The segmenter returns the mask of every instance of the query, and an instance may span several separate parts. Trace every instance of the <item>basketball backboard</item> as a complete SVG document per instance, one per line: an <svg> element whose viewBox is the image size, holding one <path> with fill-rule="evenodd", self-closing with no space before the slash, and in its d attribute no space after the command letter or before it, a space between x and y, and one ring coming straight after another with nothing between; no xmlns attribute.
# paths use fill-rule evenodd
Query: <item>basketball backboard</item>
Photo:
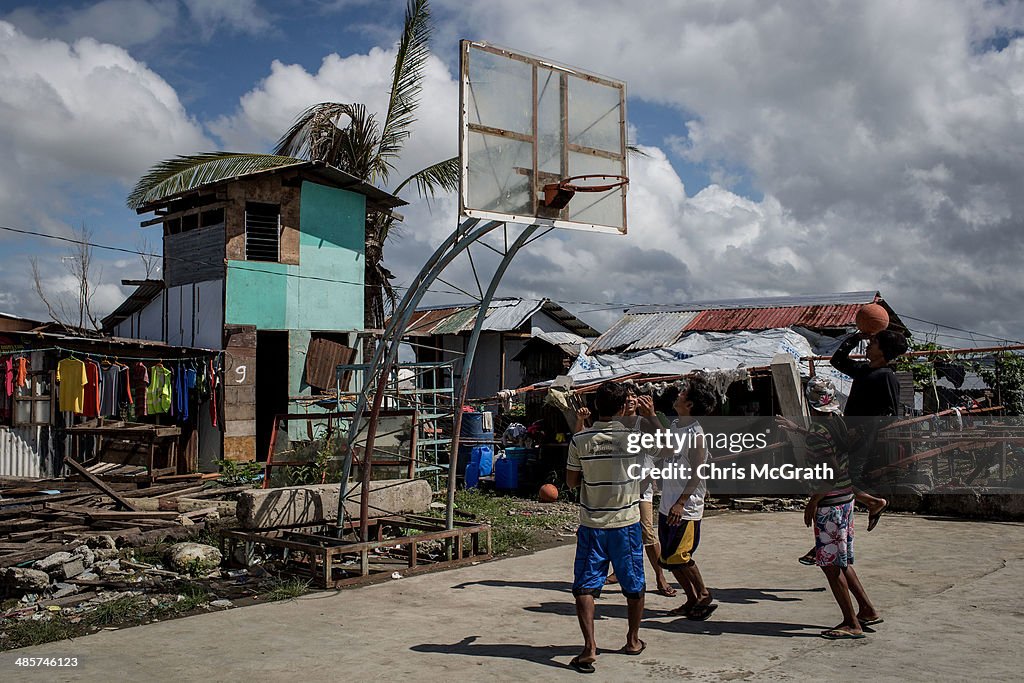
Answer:
<svg viewBox="0 0 1024 683"><path fill-rule="evenodd" d="M627 177L626 120L626 83L533 56L484 43L464 40L460 42L461 100L460 156L461 162L460 212L463 216L528 224L541 222L555 227L625 234L626 230L626 183L603 191L592 191L594 185L616 184ZM579 181L576 193L567 203L546 201L545 186L549 186L548 199L555 183L583 175L595 177Z"/></svg>

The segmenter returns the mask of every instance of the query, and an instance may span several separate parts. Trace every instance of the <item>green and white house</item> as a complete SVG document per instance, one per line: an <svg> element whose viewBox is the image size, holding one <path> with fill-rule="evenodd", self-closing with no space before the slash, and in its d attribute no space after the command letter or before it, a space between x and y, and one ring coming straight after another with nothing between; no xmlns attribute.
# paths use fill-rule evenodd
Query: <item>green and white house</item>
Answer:
<svg viewBox="0 0 1024 683"><path fill-rule="evenodd" d="M197 426L200 464L204 469L220 458L242 461L264 458L275 414L313 411L302 398L334 387L310 384L326 374L307 372L307 361L313 361L321 371L350 348L354 354L364 322L365 234L367 209L388 212L405 202L331 166L318 162L301 162L202 185L146 203L136 210L141 214L156 214L141 225L163 226L163 278L131 282L137 290L104 321L104 329L115 336L162 341L173 345L223 350L222 424L215 428L208 414L201 415ZM323 358L306 358L310 352Z"/></svg>

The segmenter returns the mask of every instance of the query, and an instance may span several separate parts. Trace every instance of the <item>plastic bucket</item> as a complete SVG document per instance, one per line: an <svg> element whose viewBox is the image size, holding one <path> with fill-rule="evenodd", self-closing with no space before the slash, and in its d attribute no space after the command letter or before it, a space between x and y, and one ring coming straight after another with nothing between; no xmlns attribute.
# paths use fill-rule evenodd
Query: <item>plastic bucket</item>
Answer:
<svg viewBox="0 0 1024 683"><path fill-rule="evenodd" d="M514 490L518 488L518 477L519 461L514 459L510 459L506 457L496 461L494 466L495 476L495 487L500 490Z"/></svg>

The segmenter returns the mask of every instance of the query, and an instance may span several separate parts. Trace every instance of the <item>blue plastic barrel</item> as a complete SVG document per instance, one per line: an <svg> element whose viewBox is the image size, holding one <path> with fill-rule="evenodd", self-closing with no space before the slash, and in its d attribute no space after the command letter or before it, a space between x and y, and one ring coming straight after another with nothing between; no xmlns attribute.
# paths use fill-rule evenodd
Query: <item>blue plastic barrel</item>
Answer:
<svg viewBox="0 0 1024 683"><path fill-rule="evenodd" d="M507 447L505 450L505 457L514 460L524 463L529 459L533 452L533 448L519 447Z"/></svg>
<svg viewBox="0 0 1024 683"><path fill-rule="evenodd" d="M458 454L457 474L468 477L468 465L474 457L474 450L482 445L473 441L493 441L495 433L483 431L483 421L484 413L475 412L473 413L463 413L460 429L460 438L470 442L459 445ZM486 476L492 474L491 460L477 453L476 457L481 466L478 476Z"/></svg>
<svg viewBox="0 0 1024 683"><path fill-rule="evenodd" d="M519 461L514 459L509 459L508 457L497 460L494 466L495 474L495 488L502 490L514 490L518 488L518 475Z"/></svg>
<svg viewBox="0 0 1024 683"><path fill-rule="evenodd" d="M483 413L478 412L472 413L463 413L460 429L460 436L470 438L480 438L484 432L483 425Z"/></svg>

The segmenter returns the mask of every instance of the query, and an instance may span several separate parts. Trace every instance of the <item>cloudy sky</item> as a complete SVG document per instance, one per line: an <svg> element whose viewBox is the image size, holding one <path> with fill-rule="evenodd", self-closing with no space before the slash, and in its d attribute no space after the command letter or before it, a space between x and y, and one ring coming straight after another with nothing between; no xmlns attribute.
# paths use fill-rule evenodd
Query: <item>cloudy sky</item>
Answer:
<svg viewBox="0 0 1024 683"><path fill-rule="evenodd" d="M921 337L967 346L1024 339L1024 190L1024 8L1020 3L953 0L860 1L667 0L630 6L618 0L434 0L433 50L418 120L400 169L409 172L457 152L457 40L467 38L498 43L627 81L631 137L647 154L630 160L629 236L551 232L516 259L499 293L559 299L601 329L616 318L624 303L675 303L708 299L878 289ZM0 2L0 226L66 236L84 223L96 242L135 250L146 236L159 249L159 228L142 229L123 199L148 166L169 156L218 149L266 152L299 111L318 101L359 102L382 109L405 3L394 0L115 0L62 3ZM58 242L0 231L0 311L45 318L45 311L32 291L28 257L36 256L51 293L67 286ZM387 246L386 261L404 283L458 220L453 196L408 206L401 238ZM122 301L121 279L143 276L142 260L129 254L97 251L102 267L96 303L104 314ZM475 290L469 264L457 264L448 280Z"/></svg>

